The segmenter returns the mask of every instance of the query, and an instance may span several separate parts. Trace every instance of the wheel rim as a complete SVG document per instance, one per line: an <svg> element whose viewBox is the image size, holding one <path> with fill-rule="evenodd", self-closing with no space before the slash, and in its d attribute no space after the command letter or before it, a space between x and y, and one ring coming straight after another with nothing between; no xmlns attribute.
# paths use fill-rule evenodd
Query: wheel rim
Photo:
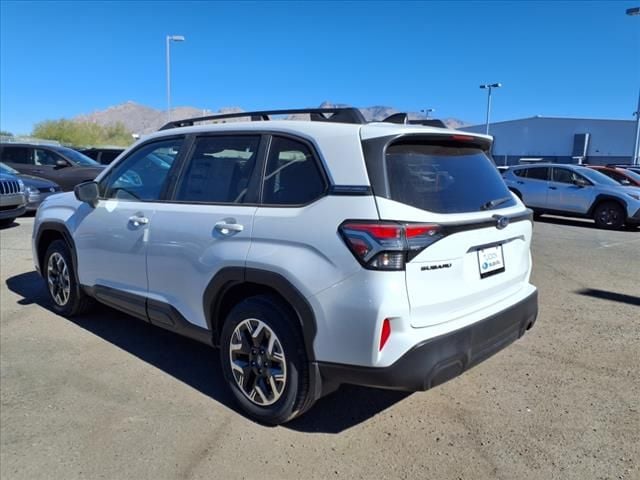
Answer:
<svg viewBox="0 0 640 480"><path fill-rule="evenodd" d="M68 303L70 295L70 281L69 270L65 260L58 252L54 252L49 258L47 269L47 279L49 291L55 303L60 306L64 306Z"/></svg>
<svg viewBox="0 0 640 480"><path fill-rule="evenodd" d="M280 341L274 331L265 323L260 320L252 318L244 320L237 325L232 334L229 349L229 354L231 369L236 384L245 396L256 405L265 406L275 403L283 394L287 381L286 358Z"/></svg>
<svg viewBox="0 0 640 480"><path fill-rule="evenodd" d="M600 220L602 224L609 225L616 225L619 221L620 216L618 211L614 208L603 208L600 213Z"/></svg>

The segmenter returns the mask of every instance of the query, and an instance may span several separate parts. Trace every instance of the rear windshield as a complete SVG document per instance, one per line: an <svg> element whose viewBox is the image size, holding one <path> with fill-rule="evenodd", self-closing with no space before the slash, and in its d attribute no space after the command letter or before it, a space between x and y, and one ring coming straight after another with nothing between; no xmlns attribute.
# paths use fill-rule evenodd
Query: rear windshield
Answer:
<svg viewBox="0 0 640 480"><path fill-rule="evenodd" d="M413 143L407 144L393 144L386 150L386 163L391 199L421 209L438 213L452 213L473 212L511 206L516 204L494 164L482 150L474 148Z"/></svg>

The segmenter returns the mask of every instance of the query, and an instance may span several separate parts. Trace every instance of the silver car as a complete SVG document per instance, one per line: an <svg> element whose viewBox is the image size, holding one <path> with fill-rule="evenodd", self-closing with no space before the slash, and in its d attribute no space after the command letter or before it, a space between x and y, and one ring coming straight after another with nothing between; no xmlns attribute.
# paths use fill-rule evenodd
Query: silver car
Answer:
<svg viewBox="0 0 640 480"><path fill-rule="evenodd" d="M520 199L538 215L547 213L571 216L593 218L598 227L619 229L625 225L640 225L640 188L623 186L600 172L577 165L553 164L536 164L510 167L503 175L506 184Z"/></svg>

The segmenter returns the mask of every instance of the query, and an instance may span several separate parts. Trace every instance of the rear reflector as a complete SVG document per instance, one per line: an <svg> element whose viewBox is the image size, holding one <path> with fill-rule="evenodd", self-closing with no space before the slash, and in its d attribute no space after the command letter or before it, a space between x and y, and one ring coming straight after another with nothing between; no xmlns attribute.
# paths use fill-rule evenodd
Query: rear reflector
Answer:
<svg viewBox="0 0 640 480"><path fill-rule="evenodd" d="M379 350L380 351L382 350L390 336L391 332L390 323L388 318L385 318L382 326L380 339Z"/></svg>

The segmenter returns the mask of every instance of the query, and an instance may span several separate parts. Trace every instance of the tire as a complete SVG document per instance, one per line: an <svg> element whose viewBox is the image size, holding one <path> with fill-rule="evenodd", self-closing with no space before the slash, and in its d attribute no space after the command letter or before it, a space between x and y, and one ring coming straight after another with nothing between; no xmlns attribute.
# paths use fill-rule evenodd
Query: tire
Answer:
<svg viewBox="0 0 640 480"><path fill-rule="evenodd" d="M220 351L223 374L238 404L248 416L261 423L272 425L282 424L301 414L311 406L312 402L308 402L309 390L309 367L302 337L297 319L290 309L271 296L262 295L245 299L234 307L226 318L221 332Z"/></svg>
<svg viewBox="0 0 640 480"><path fill-rule="evenodd" d="M0 227L7 227L11 225L12 225L15 220L15 218L9 218L5 219L0 219Z"/></svg>
<svg viewBox="0 0 640 480"><path fill-rule="evenodd" d="M87 312L93 304L93 299L87 296L81 289L77 283L71 255L67 244L62 240L55 240L49 246L45 254L44 261L41 268L44 279L45 278L47 290L53 309L55 312L66 317L70 317Z"/></svg>
<svg viewBox="0 0 640 480"><path fill-rule="evenodd" d="M611 201L607 201L599 204L594 211L594 219L597 227L605 229L620 229L623 227L625 220L625 211L617 202Z"/></svg>

